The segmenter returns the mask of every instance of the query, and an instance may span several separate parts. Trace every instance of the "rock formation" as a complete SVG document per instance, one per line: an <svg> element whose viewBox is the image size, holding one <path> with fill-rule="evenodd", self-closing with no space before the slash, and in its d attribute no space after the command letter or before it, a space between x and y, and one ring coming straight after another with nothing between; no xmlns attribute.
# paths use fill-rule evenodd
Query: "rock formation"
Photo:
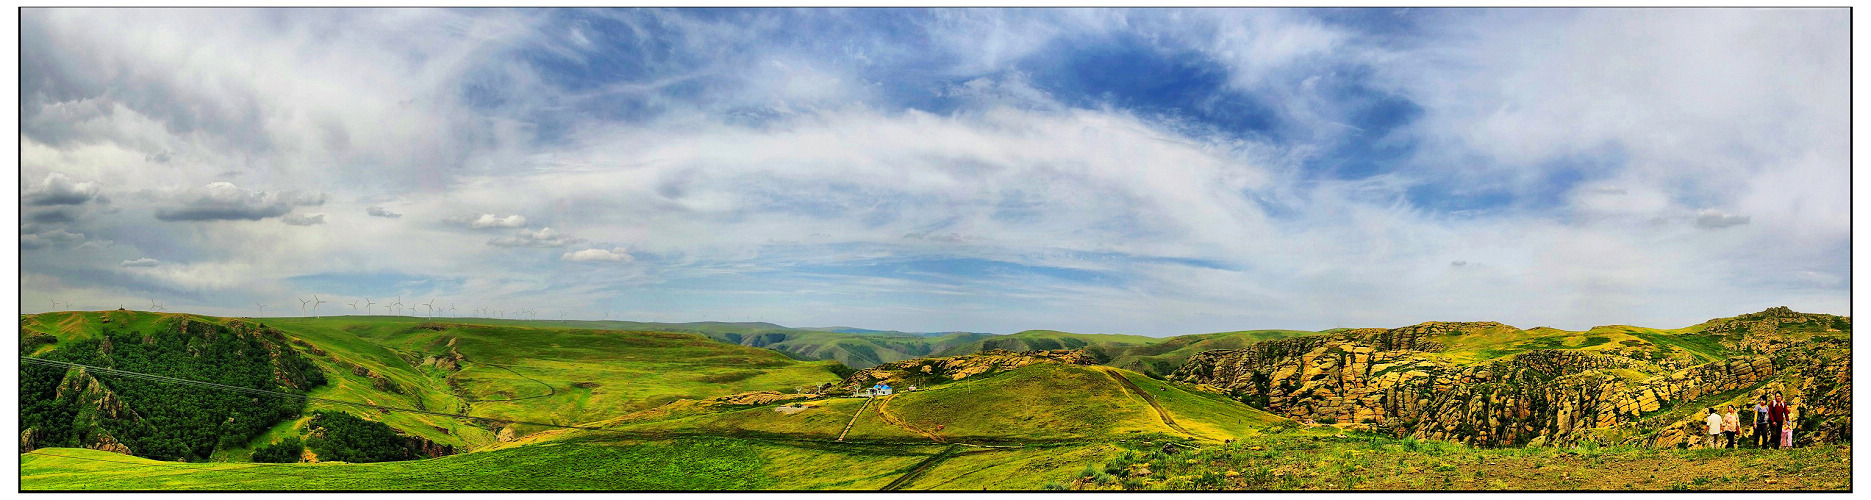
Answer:
<svg viewBox="0 0 1871 500"><path fill-rule="evenodd" d="M1171 380L1212 386L1246 403L1291 418L1362 426L1396 435L1459 441L1481 446L1575 443L1584 440L1666 447L1695 441L1696 424L1705 413L1688 403L1719 405L1769 388L1812 397L1801 424L1808 439L1821 443L1849 439L1849 351L1828 343L1788 341L1777 326L1796 323L1806 330L1837 325L1849 330L1849 320L1822 315L1804 315L1778 308L1765 312L1706 323L1705 335L1722 335L1726 346L1745 355L1693 365L1633 357L1630 349L1576 350L1535 349L1472 365L1444 353L1443 341L1454 336L1520 332L1500 323L1427 323L1389 330L1360 329L1258 343L1243 349L1200 352L1170 376Z"/></svg>

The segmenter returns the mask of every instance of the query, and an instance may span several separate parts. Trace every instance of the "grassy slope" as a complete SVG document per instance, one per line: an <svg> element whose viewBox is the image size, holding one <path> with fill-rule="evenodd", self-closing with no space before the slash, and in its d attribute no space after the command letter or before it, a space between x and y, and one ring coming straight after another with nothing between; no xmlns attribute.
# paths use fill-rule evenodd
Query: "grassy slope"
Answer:
<svg viewBox="0 0 1871 500"><path fill-rule="evenodd" d="M1110 359L1103 364L1128 370L1159 375L1167 375L1183 364L1193 355L1208 350L1240 349L1252 343L1313 334L1317 332L1289 330L1252 330L1188 335L1167 338L1157 342L1148 344L1104 347L1103 351Z"/></svg>
<svg viewBox="0 0 1871 500"><path fill-rule="evenodd" d="M441 330L419 328L427 320L407 317L329 317L325 318L265 318L257 320L327 351L326 357L307 354L327 375L330 383L311 392L318 397L531 421L574 424L611 418L681 398L702 399L755 390L781 390L837 380L830 362L799 362L772 351L717 343L693 334L564 329L512 321L499 325L439 323ZM366 417L379 420L408 433L460 448L476 448L494 443L496 428L480 428L456 419L407 413L366 412ZM183 315L112 311L107 313L53 313L22 318L23 327L72 339L97 334L102 316L135 328L152 328ZM459 374L420 364L424 357L445 352L449 337L469 360ZM277 427L245 448L225 451L219 457L240 461L256 446L291 435L300 422ZM370 378L357 375L345 363L359 365L404 387L403 395L375 389ZM451 376L472 400L509 399L554 394L511 402L467 401L448 386ZM359 413L356 407L315 402L308 409L337 409ZM225 322L224 318L188 316L199 321ZM592 388L574 387L575 383L598 384ZM522 425L519 432L540 430Z"/></svg>
<svg viewBox="0 0 1871 500"><path fill-rule="evenodd" d="M650 442L555 442L425 460L368 464L186 464L156 461L91 450L54 448L21 455L22 490L78 490L181 489L260 490L730 490L761 489L877 489L923 458L920 450L854 448L834 450L735 439L693 438Z"/></svg>
<svg viewBox="0 0 1871 500"><path fill-rule="evenodd" d="M1150 472L1141 478L1115 474L1080 473L1085 479L1067 482L1073 489L1288 490L1579 490L1584 491L1675 490L1848 489L1852 483L1849 446L1831 446L1786 450L1665 450L1626 448L1546 448L1478 449L1447 443L1306 430L1250 438L1230 444L1205 447L1192 453L1170 455L1144 450L1121 453L1094 469L1124 471L1139 463Z"/></svg>
<svg viewBox="0 0 1871 500"><path fill-rule="evenodd" d="M1119 370L1120 374L1151 394L1157 403L1171 414L1180 426L1196 435L1214 440L1235 439L1260 434L1260 430L1290 420L1243 404L1224 395L1185 389L1180 385L1154 379L1138 373Z"/></svg>

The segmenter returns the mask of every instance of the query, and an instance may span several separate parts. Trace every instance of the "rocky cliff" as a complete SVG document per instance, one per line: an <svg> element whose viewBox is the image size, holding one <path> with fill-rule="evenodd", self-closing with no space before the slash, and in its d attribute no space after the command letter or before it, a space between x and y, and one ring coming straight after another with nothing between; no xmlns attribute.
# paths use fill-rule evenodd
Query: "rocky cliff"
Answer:
<svg viewBox="0 0 1871 500"><path fill-rule="evenodd" d="M1170 376L1172 380L1213 386L1250 405L1296 419L1363 426L1397 435L1459 441L1481 446L1576 443L1583 440L1663 446L1690 443L1705 405L1725 404L1772 390L1808 396L1802 432L1818 442L1849 439L1849 351L1832 342L1788 337L1780 326L1792 324L1801 332L1849 331L1849 320L1823 315L1804 315L1777 308L1756 314L1705 323L1701 335L1720 338L1734 355L1693 365L1643 352L1650 344L1638 341L1600 350L1534 349L1474 364L1447 350L1446 342L1467 335L1513 335L1526 333L1500 323L1427 323L1389 330L1361 329L1259 343L1243 349L1199 353Z"/></svg>

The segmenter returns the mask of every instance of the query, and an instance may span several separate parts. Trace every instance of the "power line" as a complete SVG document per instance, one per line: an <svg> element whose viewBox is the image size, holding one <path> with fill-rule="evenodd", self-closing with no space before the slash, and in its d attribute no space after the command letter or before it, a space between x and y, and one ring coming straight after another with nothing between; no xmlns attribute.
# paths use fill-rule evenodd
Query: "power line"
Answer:
<svg viewBox="0 0 1871 500"><path fill-rule="evenodd" d="M504 418L486 417L458 414L316 397L300 394L237 386L165 376L26 356L20 356L20 360L43 365L85 369L108 375L118 375L161 382L215 389L227 390L263 396L293 398L312 401L372 408L389 411L396 411L492 422L502 422L560 428L590 430L603 430L598 427L593 427L524 421Z"/></svg>

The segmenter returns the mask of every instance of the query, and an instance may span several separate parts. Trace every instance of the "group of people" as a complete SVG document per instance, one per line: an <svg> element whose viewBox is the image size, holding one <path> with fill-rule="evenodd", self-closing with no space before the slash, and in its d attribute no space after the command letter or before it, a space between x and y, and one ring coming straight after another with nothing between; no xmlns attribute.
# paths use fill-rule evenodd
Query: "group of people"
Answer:
<svg viewBox="0 0 1871 500"><path fill-rule="evenodd" d="M1784 401L1780 394L1775 394L1770 402L1765 398L1758 400L1752 411L1753 445L1758 448L1789 448L1793 446L1792 435L1796 415L1793 406ZM1707 447L1722 448L1722 438L1726 438L1726 448L1735 448L1737 437L1741 434L1742 422L1735 406L1728 405L1725 414L1709 407L1709 415L1706 420L1708 427Z"/></svg>

